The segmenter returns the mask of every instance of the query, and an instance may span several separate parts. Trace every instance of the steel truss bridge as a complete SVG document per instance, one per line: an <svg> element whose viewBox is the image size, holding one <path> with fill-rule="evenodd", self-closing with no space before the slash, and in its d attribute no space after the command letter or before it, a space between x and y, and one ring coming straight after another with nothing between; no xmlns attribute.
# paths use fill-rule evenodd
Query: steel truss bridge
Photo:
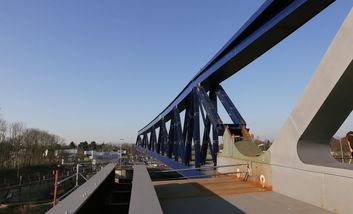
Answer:
<svg viewBox="0 0 353 214"><path fill-rule="evenodd" d="M157 154L148 153L158 159L163 158L158 156L166 156L189 167L191 159L195 161L195 168L205 164L208 148L212 156L213 164L217 166L217 154L219 150L218 136L222 136L227 125L232 133L246 139L250 138L245 120L241 115L221 85L222 82L239 71L285 38L325 8L333 2L333 0L315 0L311 1L295 0L270 0L265 2L224 46L192 79L170 104L153 120L138 132L136 145L156 153ZM233 124L224 124L217 111L217 97L231 118ZM200 140L200 114L203 122L204 130L202 142ZM185 110L185 118L182 122L180 115ZM170 120L169 134L167 131L166 124ZM175 167L180 168L181 164L171 164ZM156 129L160 129L157 141ZM194 157L192 157L192 147L194 151ZM212 131L212 139L209 138ZM182 129L181 122L184 124Z"/></svg>
<svg viewBox="0 0 353 214"><path fill-rule="evenodd" d="M277 44L331 4L335 0L267 0L226 44L192 79L170 104L153 120L139 131L136 140L136 149L168 165L178 176L182 176L183 181L152 181L150 172L142 165L133 165L133 178L123 181L118 184L114 183L115 164L108 165L47 213L80 213L99 212L114 213L119 210L124 213L189 213L193 212L211 213L215 211L227 213L330 213L353 213L351 194L353 190L353 165L339 163L330 155L329 144L332 137L353 110L353 99L349 99L353 90L353 8L350 12L340 28L300 99L287 119L269 150L259 156L242 153L235 136L245 139L249 138L249 130L245 121L221 85L222 82L237 72ZM224 178L184 179L194 177L203 177L208 150L211 154L216 173L227 172L223 167L232 167L234 176ZM233 123L224 124L218 113L217 106L218 99L224 107ZM223 142L227 145L219 156L218 136L223 136ZM203 137L201 142L201 129L200 118L203 122ZM244 182L240 179L240 172L244 175L244 179L252 182ZM259 182L263 187L250 185ZM168 131L166 123L171 123ZM184 111L184 122L181 115ZM158 138L155 130L159 130ZM194 167L189 166L194 162Z"/></svg>

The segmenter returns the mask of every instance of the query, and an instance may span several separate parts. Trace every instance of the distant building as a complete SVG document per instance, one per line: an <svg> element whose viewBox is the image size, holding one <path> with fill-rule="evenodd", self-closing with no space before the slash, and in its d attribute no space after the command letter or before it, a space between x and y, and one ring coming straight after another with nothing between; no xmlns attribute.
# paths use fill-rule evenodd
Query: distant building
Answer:
<svg viewBox="0 0 353 214"><path fill-rule="evenodd" d="M96 162L99 163L113 162L117 162L120 158L121 156L120 152L99 152L91 150L92 151L84 151L84 154L88 156L91 160Z"/></svg>
<svg viewBox="0 0 353 214"><path fill-rule="evenodd" d="M62 149L61 151L60 149L60 154L61 154L64 160L64 162L70 162L74 161L77 155L78 151L77 149Z"/></svg>

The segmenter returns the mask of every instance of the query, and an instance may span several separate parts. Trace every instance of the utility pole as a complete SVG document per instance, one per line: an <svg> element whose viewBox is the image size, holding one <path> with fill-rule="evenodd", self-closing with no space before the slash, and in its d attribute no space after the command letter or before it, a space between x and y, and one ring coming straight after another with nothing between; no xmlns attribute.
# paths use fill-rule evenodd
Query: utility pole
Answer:
<svg viewBox="0 0 353 214"><path fill-rule="evenodd" d="M59 170L56 170L55 173L55 180L54 189L54 193L53 206L57 205L56 204L57 189L58 183L58 176Z"/></svg>
<svg viewBox="0 0 353 214"><path fill-rule="evenodd" d="M120 139L120 151L119 164L121 169L121 165L122 151L122 143L124 140L125 139Z"/></svg>
<svg viewBox="0 0 353 214"><path fill-rule="evenodd" d="M76 171L76 188L78 186L79 172L79 170L80 164L77 164Z"/></svg>

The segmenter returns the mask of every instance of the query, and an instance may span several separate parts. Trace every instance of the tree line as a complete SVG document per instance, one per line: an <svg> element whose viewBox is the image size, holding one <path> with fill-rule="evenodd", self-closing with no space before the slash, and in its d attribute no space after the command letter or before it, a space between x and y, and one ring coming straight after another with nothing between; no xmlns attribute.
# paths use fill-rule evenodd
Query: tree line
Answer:
<svg viewBox="0 0 353 214"><path fill-rule="evenodd" d="M57 162L58 151L63 144L64 140L58 136L39 129L31 128L26 128L23 123L19 122L10 123L0 117L0 169L19 168L36 165L48 164L52 164Z"/></svg>
<svg viewBox="0 0 353 214"><path fill-rule="evenodd" d="M77 146L74 141L71 141L66 148L71 149L77 149L79 153L80 152L93 150L99 152L107 152L116 151L120 150L120 145L109 143L104 143L104 142L100 144L95 141L92 141L89 143L86 141L79 142ZM132 151L132 144L124 143L121 145L121 149L124 150L128 151L130 154Z"/></svg>

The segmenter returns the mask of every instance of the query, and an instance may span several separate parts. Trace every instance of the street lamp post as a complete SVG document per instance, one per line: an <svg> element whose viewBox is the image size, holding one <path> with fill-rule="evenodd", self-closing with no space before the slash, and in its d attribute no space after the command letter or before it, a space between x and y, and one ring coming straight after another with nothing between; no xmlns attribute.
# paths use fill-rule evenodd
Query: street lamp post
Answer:
<svg viewBox="0 0 353 214"><path fill-rule="evenodd" d="M121 143L120 141L120 152L119 163L121 169L121 165L122 151L122 143L124 140L125 139L120 139Z"/></svg>

